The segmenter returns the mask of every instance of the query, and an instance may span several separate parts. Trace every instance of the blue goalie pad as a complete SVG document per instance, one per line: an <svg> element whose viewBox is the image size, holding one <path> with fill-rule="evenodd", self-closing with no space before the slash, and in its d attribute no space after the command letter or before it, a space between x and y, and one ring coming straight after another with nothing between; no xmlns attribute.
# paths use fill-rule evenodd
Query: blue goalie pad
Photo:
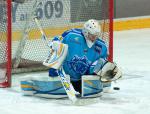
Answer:
<svg viewBox="0 0 150 114"><path fill-rule="evenodd" d="M103 90L103 85L101 81L100 82L100 77L95 75L86 75L82 76L82 97L96 97L101 96L101 94Z"/></svg>
<svg viewBox="0 0 150 114"><path fill-rule="evenodd" d="M60 77L52 77L44 76L46 77L37 78L39 79L33 78L29 79L25 79L21 81L21 88L24 95L37 96L47 98L64 98L68 97L64 88L60 80ZM101 96L104 89L111 86L111 83L109 82L101 82L99 78L101 77L94 75L85 75L83 76L82 77L82 94L78 96L85 97L97 97ZM70 80L70 77L67 75L68 80Z"/></svg>
<svg viewBox="0 0 150 114"><path fill-rule="evenodd" d="M24 80L26 81L21 81L21 87L22 91L24 94L25 95L32 95L41 97L50 98L62 98L67 97L66 91L65 91L63 86L61 82L60 81L59 77L52 78L49 77L47 78L50 78L50 79L46 81L41 79L42 80L35 80L33 79L29 81L27 80L28 81Z"/></svg>

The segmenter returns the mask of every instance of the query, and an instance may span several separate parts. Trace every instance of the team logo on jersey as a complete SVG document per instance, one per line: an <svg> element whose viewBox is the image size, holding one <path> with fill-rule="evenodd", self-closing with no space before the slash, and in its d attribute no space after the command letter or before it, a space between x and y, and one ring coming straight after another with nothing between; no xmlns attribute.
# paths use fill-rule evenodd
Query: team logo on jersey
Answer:
<svg viewBox="0 0 150 114"><path fill-rule="evenodd" d="M79 58L76 54L71 60L72 61L68 61L68 65L70 69L71 70L72 70L76 73L80 74L81 75L85 74L90 66L90 63L86 56L80 57Z"/></svg>
<svg viewBox="0 0 150 114"><path fill-rule="evenodd" d="M77 37L76 36L75 41L78 41L80 39Z"/></svg>
<svg viewBox="0 0 150 114"><path fill-rule="evenodd" d="M70 39L70 41L76 43L76 44L80 44L79 39L77 36L76 38L72 39Z"/></svg>

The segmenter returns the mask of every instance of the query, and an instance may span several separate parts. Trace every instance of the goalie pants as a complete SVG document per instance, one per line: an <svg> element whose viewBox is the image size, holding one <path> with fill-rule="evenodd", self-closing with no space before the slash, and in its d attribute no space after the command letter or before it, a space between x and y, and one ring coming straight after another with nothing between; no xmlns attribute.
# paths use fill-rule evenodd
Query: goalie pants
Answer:
<svg viewBox="0 0 150 114"><path fill-rule="evenodd" d="M78 81L71 81L72 84L75 90L80 93L82 92L81 89L82 91L81 87L82 89L82 81L80 80Z"/></svg>

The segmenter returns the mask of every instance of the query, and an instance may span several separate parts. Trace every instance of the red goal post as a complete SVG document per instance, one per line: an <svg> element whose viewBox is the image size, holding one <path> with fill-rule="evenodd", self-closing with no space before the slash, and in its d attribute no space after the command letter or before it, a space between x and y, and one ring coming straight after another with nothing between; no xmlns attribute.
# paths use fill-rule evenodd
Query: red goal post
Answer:
<svg viewBox="0 0 150 114"><path fill-rule="evenodd" d="M11 79L12 73L45 70L46 68L42 65L42 61L45 59L48 50L44 44L41 40L40 32L37 27L33 20L33 16L38 16L41 24L47 36L51 38L56 35L60 35L64 31L71 28L78 28L82 27L83 23L89 19L93 18L99 21L101 25L102 29L101 37L108 43L109 51L109 60L113 62L113 0L88 0L90 1L82 0L22 0L25 2L18 3L19 0L2 0L0 3L0 16L1 14L0 22L0 87L11 87Z"/></svg>

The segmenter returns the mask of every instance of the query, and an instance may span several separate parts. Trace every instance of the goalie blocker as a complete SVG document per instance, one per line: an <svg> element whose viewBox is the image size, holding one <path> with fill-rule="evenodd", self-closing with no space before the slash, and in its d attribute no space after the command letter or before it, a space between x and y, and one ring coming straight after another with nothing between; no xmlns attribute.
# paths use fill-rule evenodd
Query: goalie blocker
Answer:
<svg viewBox="0 0 150 114"><path fill-rule="evenodd" d="M61 43L58 41L52 41L54 42L50 42L49 46L52 48L53 52L51 54L51 51L49 55L46 59L45 61L44 59L43 65L44 65L50 68L56 69L60 69L61 66L63 62L66 57L68 50L68 45Z"/></svg>

